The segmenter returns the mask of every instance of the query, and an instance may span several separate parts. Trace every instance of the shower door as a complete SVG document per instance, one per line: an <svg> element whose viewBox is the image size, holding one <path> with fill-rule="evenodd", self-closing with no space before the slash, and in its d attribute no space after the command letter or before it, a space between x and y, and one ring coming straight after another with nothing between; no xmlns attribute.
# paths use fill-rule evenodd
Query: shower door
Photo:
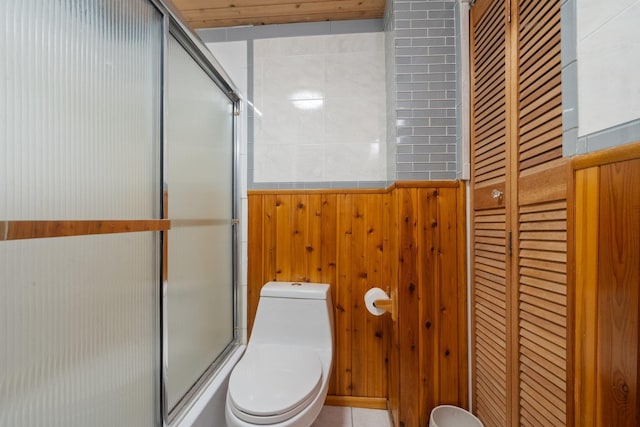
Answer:
<svg viewBox="0 0 640 427"><path fill-rule="evenodd" d="M64 0L4 0L0 2L0 182L0 427L48 426L57 427L159 426L159 399L160 337L158 329L161 237L168 224L160 218L160 162L163 14L148 0L84 2Z"/></svg>
<svg viewBox="0 0 640 427"><path fill-rule="evenodd" d="M185 48L184 40L171 34L168 39L165 127L165 217L172 221L166 244L167 264L165 331L166 402L170 421L188 403L208 374L216 360L234 340L234 255L235 251L234 194L234 102L209 70L197 60L197 52Z"/></svg>

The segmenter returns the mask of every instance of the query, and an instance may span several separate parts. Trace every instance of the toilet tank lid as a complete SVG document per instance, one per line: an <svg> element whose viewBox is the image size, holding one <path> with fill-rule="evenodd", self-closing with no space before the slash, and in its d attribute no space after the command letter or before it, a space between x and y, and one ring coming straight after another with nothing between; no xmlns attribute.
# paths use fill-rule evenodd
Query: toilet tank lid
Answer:
<svg viewBox="0 0 640 427"><path fill-rule="evenodd" d="M291 282L278 282L272 281L265 284L262 288L260 296L263 297L288 298L303 299L327 299L330 289L330 285L323 283Z"/></svg>

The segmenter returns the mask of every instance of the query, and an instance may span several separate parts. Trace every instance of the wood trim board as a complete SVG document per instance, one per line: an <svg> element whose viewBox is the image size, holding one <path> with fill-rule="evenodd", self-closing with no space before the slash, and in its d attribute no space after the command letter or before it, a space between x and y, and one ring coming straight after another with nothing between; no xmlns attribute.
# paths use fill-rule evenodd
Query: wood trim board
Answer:
<svg viewBox="0 0 640 427"><path fill-rule="evenodd" d="M0 222L0 240L13 240L78 236L86 235L107 234L141 232L164 231L169 230L171 226L171 220L45 220L41 221L8 221Z"/></svg>

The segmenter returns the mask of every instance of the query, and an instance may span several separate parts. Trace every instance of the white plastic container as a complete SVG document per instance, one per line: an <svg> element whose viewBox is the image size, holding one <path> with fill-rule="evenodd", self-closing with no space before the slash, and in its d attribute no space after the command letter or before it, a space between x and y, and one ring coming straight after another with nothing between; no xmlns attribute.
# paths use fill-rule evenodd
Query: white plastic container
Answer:
<svg viewBox="0 0 640 427"><path fill-rule="evenodd" d="M469 412L459 407L448 405L442 405L442 406L435 407L431 413L429 427L484 427L481 421Z"/></svg>

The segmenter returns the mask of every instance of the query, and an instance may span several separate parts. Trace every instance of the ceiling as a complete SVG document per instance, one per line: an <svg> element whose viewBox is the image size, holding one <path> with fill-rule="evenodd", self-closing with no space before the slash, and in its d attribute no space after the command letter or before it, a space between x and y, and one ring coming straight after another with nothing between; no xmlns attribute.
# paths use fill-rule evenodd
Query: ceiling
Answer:
<svg viewBox="0 0 640 427"><path fill-rule="evenodd" d="M383 18L386 0L171 0L185 21L192 28L226 27L250 25L281 24L289 23Z"/></svg>

